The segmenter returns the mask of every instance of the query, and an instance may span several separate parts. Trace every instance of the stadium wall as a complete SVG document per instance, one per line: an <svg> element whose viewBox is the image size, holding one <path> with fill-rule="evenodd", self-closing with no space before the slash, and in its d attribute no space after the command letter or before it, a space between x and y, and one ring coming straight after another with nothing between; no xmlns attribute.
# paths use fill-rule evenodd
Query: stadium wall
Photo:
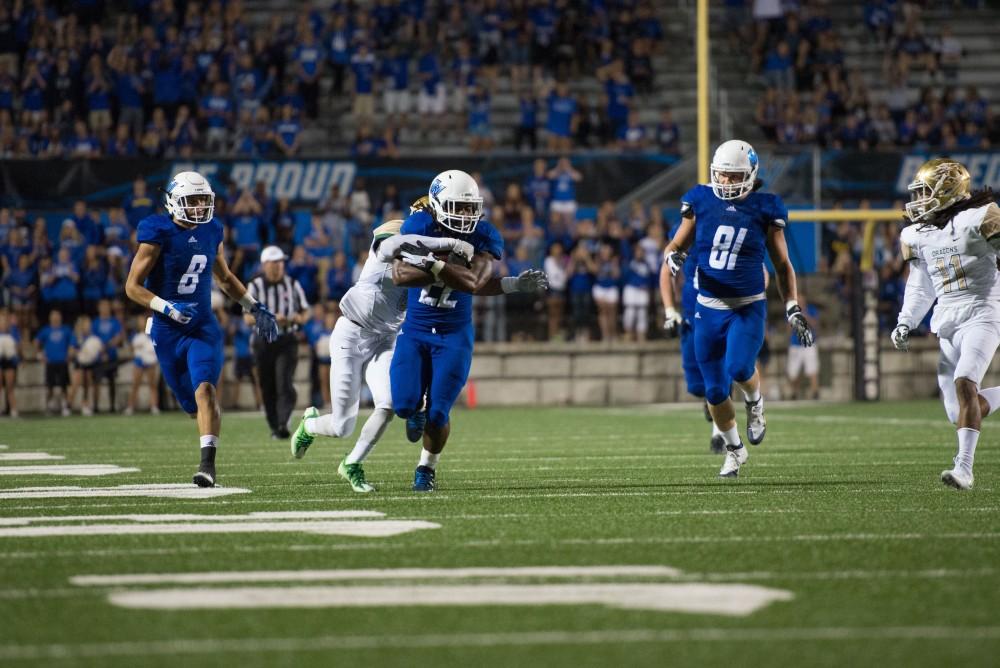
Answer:
<svg viewBox="0 0 1000 668"><path fill-rule="evenodd" d="M621 405L693 401L687 393L676 342L653 342L644 344L619 344L614 346L546 343L478 344L467 389L473 387L477 406ZM883 346L880 373L881 398L891 400L935 397L938 350L935 339L915 339L910 353L904 354ZM825 339L819 343L821 400L848 401L853 397L854 357L851 341ZM18 403L23 413L41 412L44 404L44 367L39 362L27 361L19 369ZM765 371L763 384L765 395L776 399L778 390L785 382L786 343L773 341L771 361ZM296 381L301 409L309 404L309 358L303 354L297 369ZM130 387L132 364L124 364L118 369L118 403L123 405ZM237 408L248 410L255 408L249 386L244 383L237 397ZM231 361L226 363L221 392L227 397L232 376ZM993 370L983 382L988 385L1000 385L1000 370ZM106 411L106 389L98 406ZM140 394L140 408L146 405L145 388Z"/></svg>

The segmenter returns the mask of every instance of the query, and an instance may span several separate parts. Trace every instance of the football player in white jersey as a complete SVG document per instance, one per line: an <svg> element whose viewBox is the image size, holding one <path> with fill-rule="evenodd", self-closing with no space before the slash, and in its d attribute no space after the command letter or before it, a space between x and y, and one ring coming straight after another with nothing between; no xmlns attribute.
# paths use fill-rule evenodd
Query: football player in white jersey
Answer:
<svg viewBox="0 0 1000 668"><path fill-rule="evenodd" d="M364 493L375 490L366 480L362 464L384 432L393 416L389 372L397 334L406 313L407 287L396 287L392 279L392 261L419 244L432 251L450 251L466 261L472 260L473 248L468 242L451 238L434 238L417 235L399 235L403 220L393 220L376 228L371 250L356 284L344 295L339 305L342 312L329 339L331 366L330 382L332 413L321 416L315 407L308 408L291 438L291 452L297 458L302 458L316 436L345 437L353 433L358 415L362 381L366 382L373 395L374 410L363 426L354 448L339 464L338 473L349 482L354 491Z"/></svg>
<svg viewBox="0 0 1000 668"><path fill-rule="evenodd" d="M938 368L938 382L948 419L957 426L958 451L953 468L942 472L941 482L958 489L970 489L973 484L973 461L982 419L1000 408L1000 387L980 389L980 383L1000 343L1000 283L998 277L997 255L1000 250L1000 211L990 190L970 193L970 174L962 164L947 158L935 158L922 165L909 187L911 201L906 207L906 218L913 222L901 232L901 256L910 264L903 305L890 338L898 350L908 350L910 331L920 323L936 300L930 329L938 336L941 350Z"/></svg>

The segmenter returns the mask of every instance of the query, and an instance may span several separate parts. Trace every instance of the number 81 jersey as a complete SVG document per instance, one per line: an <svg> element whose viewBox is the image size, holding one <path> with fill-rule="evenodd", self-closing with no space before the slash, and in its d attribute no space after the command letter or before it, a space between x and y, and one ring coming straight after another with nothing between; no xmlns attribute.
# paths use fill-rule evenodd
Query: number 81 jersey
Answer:
<svg viewBox="0 0 1000 668"><path fill-rule="evenodd" d="M221 224L215 220L186 229L175 223L167 215L155 214L141 220L137 229L137 242L159 245L160 255L144 286L164 300L174 302L192 302L197 304L197 314L188 325L181 325L159 313L153 316L160 322L187 330L195 328L207 319L213 318L211 304L211 276L219 245L223 239L223 229Z"/></svg>
<svg viewBox="0 0 1000 668"><path fill-rule="evenodd" d="M986 238L1000 233L1000 220L987 214L993 204L959 211L942 229L933 225L916 223L903 228L900 236L901 254L904 261L918 261L925 267L933 283L937 304L932 322L932 331L938 331L937 324L947 321L962 322L973 318L1000 321L1000 286L998 282L997 254Z"/></svg>
<svg viewBox="0 0 1000 668"><path fill-rule="evenodd" d="M686 193L681 199L681 216L695 218L695 239L692 251L697 259L699 300L737 298L749 301L765 298L764 276L761 268L765 258L767 235L769 226L786 227L787 211L780 197L771 193L752 192L742 199L724 200L717 197L708 185L697 185Z"/></svg>

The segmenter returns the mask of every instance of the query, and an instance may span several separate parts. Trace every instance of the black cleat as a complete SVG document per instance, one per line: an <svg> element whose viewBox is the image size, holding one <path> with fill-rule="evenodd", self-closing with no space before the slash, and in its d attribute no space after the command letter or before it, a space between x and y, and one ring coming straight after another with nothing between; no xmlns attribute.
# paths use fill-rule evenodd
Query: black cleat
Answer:
<svg viewBox="0 0 1000 668"><path fill-rule="evenodd" d="M710 450L712 454L722 454L726 452L725 441L721 434L713 435L710 441Z"/></svg>
<svg viewBox="0 0 1000 668"><path fill-rule="evenodd" d="M203 447L201 450L201 461L198 471L193 477L193 483L198 486L203 488L214 487L216 482L215 456L217 449L216 447Z"/></svg>

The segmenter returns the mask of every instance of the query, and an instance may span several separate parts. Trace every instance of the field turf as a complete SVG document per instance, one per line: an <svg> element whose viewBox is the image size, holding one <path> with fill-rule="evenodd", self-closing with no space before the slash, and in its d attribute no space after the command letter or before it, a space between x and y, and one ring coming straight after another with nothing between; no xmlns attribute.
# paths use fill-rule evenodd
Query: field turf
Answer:
<svg viewBox="0 0 1000 668"><path fill-rule="evenodd" d="M456 412L434 495L415 495L409 489L418 452L395 422L365 467L377 493L356 495L334 472L348 444L320 439L301 462L289 458L287 443L271 441L260 415L225 415L219 458L220 483L253 491L203 501L132 497L10 498L14 489L44 486L112 487L122 485L189 482L198 460L194 423L178 415L0 421L0 454L35 452L66 456L60 461L0 460L0 664L7 666L391 666L622 666L649 665L885 666L998 665L1000 654L1000 427L986 423L976 463L976 488L966 494L941 486L937 476L950 465L955 439L938 403L916 402L843 405L770 406L768 434L734 482L716 479L721 457L708 454L708 428L698 407L595 409L486 409ZM590 602L568 604L384 605L295 607L308 590L416 587L414 597L455 586L524 585L581 584L747 584L780 591L785 597L744 616L625 608ZM226 520L192 516L377 510L386 517L360 521L424 520L441 526L388 537L291 532L130 534L128 527L155 524L162 518L109 516L174 514L160 522L181 527ZM134 583L71 580L74 576L320 570L337 572L308 581L279 581L273 573L248 582ZM377 573L355 580L345 569L669 566L677 572L567 572ZM198 608L233 587L291 587L282 607ZM97 477L10 474L7 466L113 464L141 471ZM181 609L119 608L109 597L179 588ZM78 526L88 524L123 525L120 534L20 536L13 529ZM271 515L257 521L284 523L295 515Z"/></svg>

